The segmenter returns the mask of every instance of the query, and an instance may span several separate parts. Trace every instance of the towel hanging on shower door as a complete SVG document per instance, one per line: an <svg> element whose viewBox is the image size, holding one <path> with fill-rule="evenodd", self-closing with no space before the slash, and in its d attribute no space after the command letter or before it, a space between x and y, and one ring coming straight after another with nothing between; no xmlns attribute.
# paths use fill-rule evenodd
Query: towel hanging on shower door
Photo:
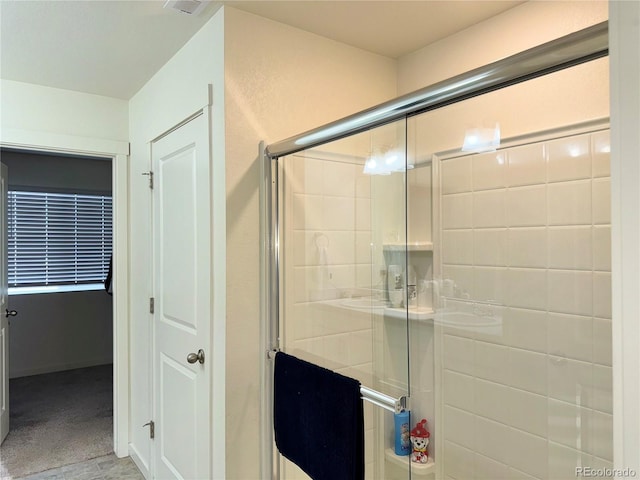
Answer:
<svg viewBox="0 0 640 480"><path fill-rule="evenodd" d="M278 352L275 358L274 389L274 425L276 445L281 454L296 464L314 480L364 480L364 422L363 405L360 392L360 382L284 353Z"/></svg>

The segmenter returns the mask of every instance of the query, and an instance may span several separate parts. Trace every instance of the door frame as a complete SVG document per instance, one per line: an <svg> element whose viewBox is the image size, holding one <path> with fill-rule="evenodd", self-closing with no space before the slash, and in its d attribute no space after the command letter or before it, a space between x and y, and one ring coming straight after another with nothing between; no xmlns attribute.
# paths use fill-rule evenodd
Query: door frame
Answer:
<svg viewBox="0 0 640 480"><path fill-rule="evenodd" d="M629 60L640 58L640 26L640 4L636 2L610 1L609 6L610 91L611 142L612 270L612 342L613 364L613 434L614 466L616 478L622 478L625 468L640 472L640 357L640 352L637 347L640 340L640 326L637 319L640 314L640 276L637 271L640 258L638 243L640 235L640 220L634 208L624 208L628 205L637 206L640 199L640 193L637 187L640 176L638 161L640 154L640 142L636 136L640 125L640 96L637 86L640 79L640 68L637 63Z"/></svg>
<svg viewBox="0 0 640 480"><path fill-rule="evenodd" d="M128 457L129 431L129 354L128 348L129 340L129 266L128 169L129 143L125 142L44 132L10 129L1 129L0 134L0 147L60 154L70 154L100 156L112 159L113 235L114 262L113 267L113 365L114 370L113 425L114 453L119 457Z"/></svg>

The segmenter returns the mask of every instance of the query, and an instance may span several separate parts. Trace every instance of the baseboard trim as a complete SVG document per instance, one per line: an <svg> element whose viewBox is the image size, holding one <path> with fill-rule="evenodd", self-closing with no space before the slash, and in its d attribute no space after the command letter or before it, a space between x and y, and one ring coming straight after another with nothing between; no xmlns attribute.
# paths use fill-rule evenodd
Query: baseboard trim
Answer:
<svg viewBox="0 0 640 480"><path fill-rule="evenodd" d="M133 444L129 444L129 455L143 475L147 480L151 480L150 472L148 466L142 459L140 455Z"/></svg>
<svg viewBox="0 0 640 480"><path fill-rule="evenodd" d="M101 359L84 360L86 361L68 363L52 365L45 365L33 368L19 369L10 373L10 379L29 376L56 372L75 369L104 365L113 363L113 358L103 358Z"/></svg>

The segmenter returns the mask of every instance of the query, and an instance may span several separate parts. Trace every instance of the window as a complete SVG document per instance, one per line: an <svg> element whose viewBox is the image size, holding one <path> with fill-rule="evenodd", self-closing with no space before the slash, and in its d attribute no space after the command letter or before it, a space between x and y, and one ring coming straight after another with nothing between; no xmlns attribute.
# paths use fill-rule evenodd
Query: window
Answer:
<svg viewBox="0 0 640 480"><path fill-rule="evenodd" d="M107 274L112 248L112 199L108 196L33 192L23 191L8 191L8 280L11 293L21 293L34 287L46 287L77 286L63 289L88 289L89 284L102 284Z"/></svg>

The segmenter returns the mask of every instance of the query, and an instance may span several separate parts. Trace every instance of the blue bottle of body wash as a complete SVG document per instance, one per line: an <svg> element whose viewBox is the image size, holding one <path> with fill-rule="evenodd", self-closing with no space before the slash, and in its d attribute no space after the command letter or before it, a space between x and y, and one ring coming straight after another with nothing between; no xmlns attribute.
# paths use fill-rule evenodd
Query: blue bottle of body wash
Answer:
<svg viewBox="0 0 640 480"><path fill-rule="evenodd" d="M408 455L411 453L410 430L410 414L408 410L404 410L401 412L394 414L395 438L395 454L401 456Z"/></svg>

